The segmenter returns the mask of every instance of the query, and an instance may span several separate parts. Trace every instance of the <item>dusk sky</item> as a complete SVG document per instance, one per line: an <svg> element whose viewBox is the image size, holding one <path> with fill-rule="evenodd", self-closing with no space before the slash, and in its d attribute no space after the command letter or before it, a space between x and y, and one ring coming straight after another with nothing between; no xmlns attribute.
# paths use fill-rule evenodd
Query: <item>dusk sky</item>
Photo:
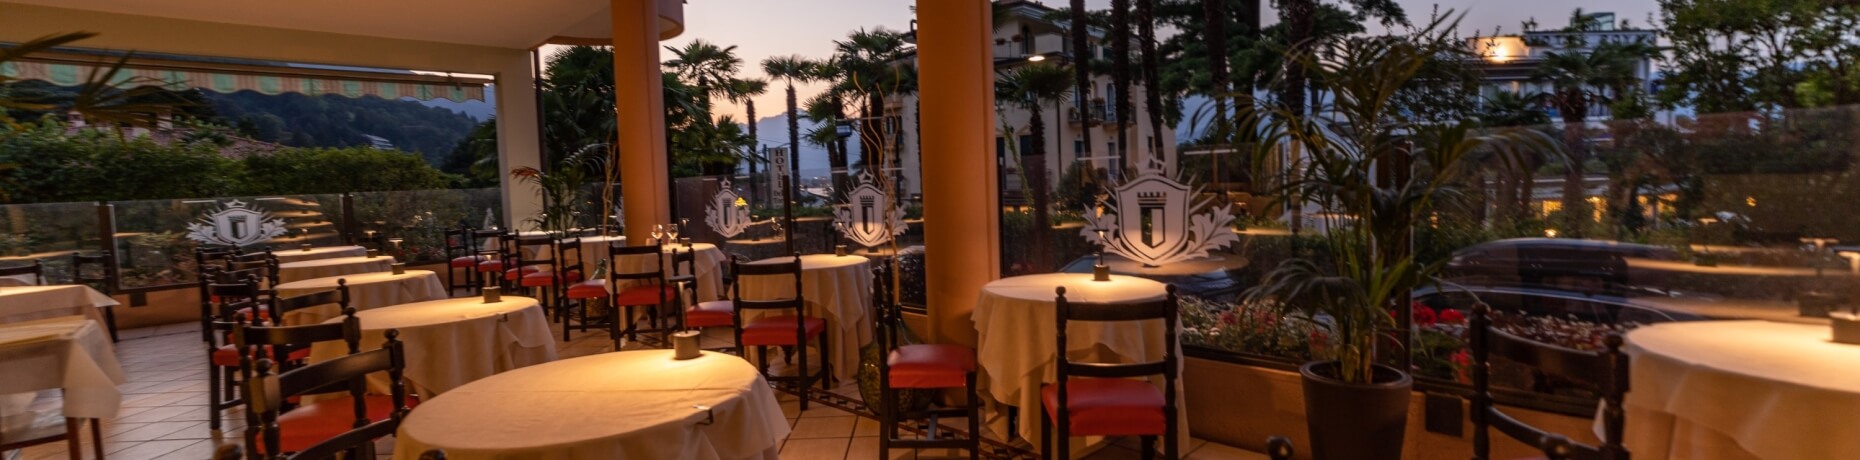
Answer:
<svg viewBox="0 0 1860 460"><path fill-rule="evenodd" d="M759 63L768 56L798 54L815 59L830 54L833 40L844 38L852 30L881 26L900 30L908 28L915 0L690 0L685 7L686 29L683 35L664 44L676 47L698 38L724 45L737 45L736 54L744 60L743 76L762 76ZM1413 20L1424 21L1435 7L1466 12L1461 33L1470 36L1476 30L1488 33L1498 26L1509 32L1517 32L1520 22L1534 16L1542 27L1562 27L1572 9L1615 12L1617 17L1642 26L1658 7L1655 0L1399 0ZM781 115L786 107L781 83L771 82L769 93L757 99L759 119ZM721 114L733 114L739 122L745 115L739 106L718 107ZM761 133L769 144L785 143L785 133ZM1267 23L1276 22L1276 15L1268 1L1261 1ZM1087 0L1088 9L1107 8L1110 0ZM803 100L814 92L814 88L802 86L799 94ZM1048 6L1062 6L1068 3L1062 0L1046 0ZM1383 32L1379 25L1371 25L1371 33Z"/></svg>

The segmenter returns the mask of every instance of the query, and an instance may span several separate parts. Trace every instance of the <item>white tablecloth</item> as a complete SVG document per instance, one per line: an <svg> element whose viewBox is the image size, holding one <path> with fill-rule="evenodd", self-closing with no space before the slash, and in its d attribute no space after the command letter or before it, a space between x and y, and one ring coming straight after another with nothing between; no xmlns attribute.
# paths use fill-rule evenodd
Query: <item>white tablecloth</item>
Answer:
<svg viewBox="0 0 1860 460"><path fill-rule="evenodd" d="M556 349L547 318L535 298L505 296L500 302L487 304L479 297L438 300L399 305L357 312L363 331L361 350L377 349L385 340L385 331L397 329L405 350L408 366L404 375L425 398L498 373L556 360ZM319 362L347 355L347 346L341 342L319 342L313 346L309 361ZM370 379L371 391L387 394L387 379ZM343 318L337 317L328 321L340 322Z"/></svg>
<svg viewBox="0 0 1860 460"><path fill-rule="evenodd" d="M391 265L397 261L391 256L384 255L373 258L357 256L316 259L279 264L279 280L284 283L315 278L391 271Z"/></svg>
<svg viewBox="0 0 1860 460"><path fill-rule="evenodd" d="M273 249L273 256L277 258L280 264L310 260L362 256L366 256L366 249L361 246L326 246L324 247L313 247L310 251L305 251L297 247L279 247Z"/></svg>
<svg viewBox="0 0 1860 460"><path fill-rule="evenodd" d="M0 287L33 286L39 284L37 275L25 274L24 275L0 276Z"/></svg>
<svg viewBox="0 0 1860 460"><path fill-rule="evenodd" d="M452 460L591 459L679 459L706 460L777 459L781 442L789 433L789 424L767 382L744 359L713 352L692 360L674 360L669 349L599 354L532 366L492 376L455 389L422 403L398 429L394 459L413 459L426 449L443 449ZM713 417L693 405L708 406Z"/></svg>
<svg viewBox="0 0 1860 460"><path fill-rule="evenodd" d="M108 419L116 417L122 397L117 386L127 382L114 353L110 338L101 323L78 316L63 316L32 321L0 325L0 378L0 396L52 389L63 389L63 412L66 417ZM23 407L5 407L0 409L11 413Z"/></svg>
<svg viewBox="0 0 1860 460"><path fill-rule="evenodd" d="M850 255L817 254L802 256L802 290L811 314L827 320L831 343L831 361L835 378L848 382L855 376L860 359L859 347L874 340L870 314L873 282L870 261L866 257ZM737 282L741 285L743 296L749 300L792 298L793 282L789 276L739 276ZM791 261L793 256L783 256L752 262L758 264ZM788 314L750 311L744 319L749 320L772 314Z"/></svg>
<svg viewBox="0 0 1860 460"><path fill-rule="evenodd" d="M978 330L979 388L991 413L1001 412L1004 404L1019 407L1019 436L1038 443L1041 416L1041 385L1056 382L1056 350L1055 287L1066 286L1068 299L1075 302L1134 302L1160 299L1166 295L1165 284L1142 278L1114 275L1107 282L1092 282L1092 275L1060 273L1009 277L985 284L971 316ZM1069 355L1074 359L1107 362L1158 361L1165 355L1163 322L1158 319L1139 323L1075 322L1068 327ZM1182 442L1187 445L1187 409L1178 390L1178 421L1182 428ZM991 417L990 428L1000 435L1007 435L1005 417ZM1161 377L1151 380L1161 386Z"/></svg>
<svg viewBox="0 0 1860 460"><path fill-rule="evenodd" d="M434 272L426 270L408 270L400 275L384 272L309 279L279 284L276 288L279 296L288 297L335 289L339 280L346 280L350 293L350 306L360 311L395 305L448 298L444 284ZM282 322L286 325L316 324L340 315L341 311L337 305L329 304L286 313Z"/></svg>
<svg viewBox="0 0 1860 460"><path fill-rule="evenodd" d="M101 322L105 319L99 309L113 307L120 304L110 297L85 285L54 285L50 286L28 286L0 287L0 324L35 320L63 316L78 315Z"/></svg>
<svg viewBox="0 0 1860 460"><path fill-rule="evenodd" d="M674 273L670 254L674 249L686 252L694 252L694 271L697 281L697 299L687 299L687 303L699 302L719 299L728 294L721 289L721 265L726 263L726 257L716 245L705 243L694 243L690 249L680 246L663 246L663 255L658 262L654 262L650 257L641 256L623 256L612 262L616 273L635 273L653 270L659 267L656 263L662 263L668 277Z"/></svg>
<svg viewBox="0 0 1860 460"><path fill-rule="evenodd" d="M1860 426L1860 345L1831 343L1829 326L1755 321L1713 321L1657 324L1636 329L1626 336L1626 352L1631 356L1630 389L1626 399L1626 446L1636 459L1860 459L1860 438L1851 431Z"/></svg>

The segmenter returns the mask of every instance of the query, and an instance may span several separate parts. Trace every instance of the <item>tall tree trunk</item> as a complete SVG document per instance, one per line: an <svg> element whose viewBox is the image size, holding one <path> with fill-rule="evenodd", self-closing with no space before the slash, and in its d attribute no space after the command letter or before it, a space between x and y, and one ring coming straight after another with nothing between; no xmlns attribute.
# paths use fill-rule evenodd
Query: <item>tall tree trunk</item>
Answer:
<svg viewBox="0 0 1860 460"><path fill-rule="evenodd" d="M1226 0L1203 0L1204 14L1204 29L1211 81L1210 95L1213 99L1215 110L1213 127L1220 129L1227 125L1228 104L1225 96L1229 91L1230 84L1227 63L1227 52L1226 48L1227 34L1225 28L1227 20Z"/></svg>
<svg viewBox="0 0 1860 460"><path fill-rule="evenodd" d="M830 174L834 194L842 194L851 189L851 182L848 169L850 158L848 144L845 138L837 138L832 143L837 146L837 156L831 157ZM835 120L844 121L846 112L843 99L837 93L830 98L834 112ZM833 130L838 127L828 127Z"/></svg>
<svg viewBox="0 0 1860 460"><path fill-rule="evenodd" d="M1070 42L1073 59L1072 65L1075 73L1075 109L1079 113L1080 123L1079 135L1084 147L1079 153L1082 157L1090 157L1093 150L1093 144L1091 135L1092 119L1088 104L1091 86L1089 64L1092 58L1088 41L1088 20L1084 0L1070 0Z"/></svg>
<svg viewBox="0 0 1860 460"><path fill-rule="evenodd" d="M1587 159L1586 151L1583 140L1583 134L1586 123L1587 100L1580 89L1562 90L1558 98L1559 109L1563 124L1563 139L1568 156L1562 193L1564 220L1567 228L1562 231L1571 237L1582 237L1583 220L1587 214L1579 211L1589 210L1589 204L1584 200L1583 173L1583 166Z"/></svg>
<svg viewBox="0 0 1860 460"><path fill-rule="evenodd" d="M1317 0L1284 0L1281 9L1281 21L1286 25L1287 41L1287 49L1283 80L1279 96L1281 102L1294 114L1302 115L1305 111L1306 70L1300 57L1308 51L1313 34L1313 29L1317 7Z"/></svg>
<svg viewBox="0 0 1860 460"><path fill-rule="evenodd" d="M759 202L759 192L757 187L758 157L757 150L761 143L757 135L757 127L754 100L745 98L745 103L748 121L747 129L751 143L748 147L746 158L749 168L749 186L751 202Z"/></svg>
<svg viewBox="0 0 1860 460"><path fill-rule="evenodd" d="M792 79L788 79L786 90L787 118L790 142L788 146L789 162L789 172L788 176L790 182L798 182L799 158L798 152L800 144L798 126L798 105L796 92ZM795 200L799 197L790 195L785 199ZM780 187L782 184L776 182L775 187Z"/></svg>
<svg viewBox="0 0 1860 460"><path fill-rule="evenodd" d="M1044 273L1055 268L1052 253L1050 207L1050 187L1044 158L1047 152L1045 142L1045 124L1042 111L1037 101L1030 106L1031 119L1029 128L1032 138L1031 155L1022 157L1021 171L1032 191L1032 217L1030 263L1033 273Z"/></svg>
<svg viewBox="0 0 1860 460"><path fill-rule="evenodd" d="M1151 129L1148 145L1155 161L1159 163L1164 162L1164 151L1162 131L1163 122L1158 75L1160 64L1157 54L1154 30L1154 0L1137 0L1137 19L1140 50L1142 54L1143 85L1146 99L1145 107Z"/></svg>
<svg viewBox="0 0 1860 460"><path fill-rule="evenodd" d="M1111 17L1113 28L1110 38L1113 52L1112 67L1114 91L1114 101L1110 101L1116 116L1105 118L1115 120L1117 157L1123 169L1131 168L1128 138L1131 118L1132 104L1129 96L1131 84L1129 44L1131 40L1130 25L1130 0L1112 0Z"/></svg>

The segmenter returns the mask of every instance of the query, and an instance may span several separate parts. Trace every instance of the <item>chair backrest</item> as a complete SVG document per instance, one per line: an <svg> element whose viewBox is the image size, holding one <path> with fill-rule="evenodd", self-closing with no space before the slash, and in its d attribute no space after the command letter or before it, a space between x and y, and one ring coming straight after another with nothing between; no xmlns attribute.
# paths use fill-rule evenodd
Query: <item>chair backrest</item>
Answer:
<svg viewBox="0 0 1860 460"><path fill-rule="evenodd" d="M278 273L278 262L276 258L265 258L256 260L232 260L227 262L226 269L222 272L239 276L243 276L247 274L253 274L259 276L272 285L279 284Z"/></svg>
<svg viewBox="0 0 1860 460"><path fill-rule="evenodd" d="M221 266L232 257L238 253L238 249L230 246L205 245L195 248L196 267L200 270L204 270L210 266Z"/></svg>
<svg viewBox="0 0 1860 460"><path fill-rule="evenodd" d="M444 230L445 245L444 250L447 259L475 255L478 244L475 237L475 231L467 226Z"/></svg>
<svg viewBox="0 0 1860 460"><path fill-rule="evenodd" d="M350 306L351 293L346 283L346 279L337 279L337 288L312 293L288 297L270 296L268 304L271 317L280 322L284 315L294 311L325 305L333 304L337 305L339 311L346 311Z"/></svg>
<svg viewBox="0 0 1860 460"><path fill-rule="evenodd" d="M1599 351L1583 351L1535 341L1508 333L1494 326L1490 306L1480 302L1475 307L1469 330L1473 368L1471 374L1474 392L1471 398L1475 458L1490 458L1490 442L1488 427L1496 428L1505 435L1534 447L1553 460L1572 459L1627 460L1629 454L1622 444L1624 429L1623 399L1628 389L1629 358L1620 349L1624 341L1619 334L1611 334L1604 339L1604 349ZM1528 366L1545 373L1587 382L1602 400L1602 445L1594 446L1574 442L1564 435L1548 432L1522 422L1497 409L1490 387L1491 359L1495 356Z"/></svg>
<svg viewBox="0 0 1860 460"><path fill-rule="evenodd" d="M256 309L260 307L259 297L263 292L259 287L256 278L249 277L240 281L229 283L221 283L207 277L199 279L201 333L203 340L210 351L224 345L224 332L233 330L236 310L247 308Z"/></svg>
<svg viewBox="0 0 1860 460"><path fill-rule="evenodd" d="M873 269L874 287L873 291L874 321L875 333L881 351L890 351L899 345L901 331L896 327L902 316L900 305L894 301L891 288L893 258L874 260ZM888 367L885 360L878 360L881 368Z"/></svg>
<svg viewBox="0 0 1860 460"><path fill-rule="evenodd" d="M579 236L566 238L556 241L554 249L553 265L553 272L560 283L567 283L566 278L569 270L578 270L584 262L581 251L582 240Z"/></svg>
<svg viewBox="0 0 1860 460"><path fill-rule="evenodd" d="M804 309L805 303L802 287L801 275L803 270L799 254L795 254L790 261L746 263L739 259L731 259L732 271L738 275L738 281L732 288L732 301L738 323L743 320L743 310L795 309L797 313ZM745 278L758 276L791 276L793 284L793 297L782 299L766 299L752 300L744 299L742 295L742 287Z"/></svg>
<svg viewBox="0 0 1860 460"><path fill-rule="evenodd" d="M32 284L39 285L45 285L44 268L42 260L36 259L29 265L0 268L0 277L18 276L25 275L33 275L33 280Z"/></svg>
<svg viewBox="0 0 1860 460"><path fill-rule="evenodd" d="M404 349L396 330L388 330L386 341L380 349L353 354L273 375L273 360L262 360L257 363L257 376L246 379L245 393L249 410L247 436L251 438L262 436L263 444L248 439L248 445L257 453L263 445L264 456L269 458L303 460L335 458L339 454L347 454L344 458L373 458L373 440L393 434L408 412L403 372L405 365ZM354 403L354 428L289 455L279 452L280 438L278 419L284 410L285 403L290 397L325 391L337 386L346 386ZM366 376L378 372L387 372L390 384L390 400L393 408L388 418L370 422L366 405Z"/></svg>
<svg viewBox="0 0 1860 460"><path fill-rule="evenodd" d="M1056 287L1055 312L1057 352L1056 357L1057 400L1058 420L1069 420L1069 385L1064 384L1070 377L1105 378L1128 378L1161 375L1164 380L1164 414L1166 422L1173 425L1176 419L1176 381L1179 373L1178 340L1178 302L1175 285L1167 285L1163 299L1137 302L1071 302L1066 296L1066 287ZM1124 363L1077 362L1068 356L1068 324L1074 321L1097 322L1129 322L1161 319L1164 328L1163 358L1159 361Z"/></svg>
<svg viewBox="0 0 1860 460"><path fill-rule="evenodd" d="M360 351L361 326L353 308L343 308L344 318L342 322L291 326L268 326L249 321L242 317L234 317L231 337L237 348L246 352L241 354L242 360L249 360L268 348L270 357L258 356L276 363L286 363L291 352L308 348L318 342L343 341L347 346L348 353L352 354ZM241 362L242 378L252 378L252 371L246 362Z"/></svg>
<svg viewBox="0 0 1860 460"><path fill-rule="evenodd" d="M71 277L74 283L89 285L106 294L114 293L115 284L114 277L115 272L110 265L108 253L99 253L94 255L78 254L72 254L72 268ZM93 275L88 274L87 269L94 269L97 274Z"/></svg>
<svg viewBox="0 0 1860 460"><path fill-rule="evenodd" d="M270 248L267 247L260 251L248 253L242 253L231 256L230 260L234 262L262 262L275 259L275 256Z"/></svg>
<svg viewBox="0 0 1860 460"><path fill-rule="evenodd" d="M695 276L696 259L695 257L696 249L688 248L682 248L678 246L673 246L670 257L671 261L671 271L670 276Z"/></svg>
<svg viewBox="0 0 1860 460"><path fill-rule="evenodd" d="M620 280L651 280L662 283L666 275L666 267L664 267L663 250L664 246L659 244L652 244L648 245L610 246L608 255L611 266L609 270L610 278L616 282ZM623 272L617 268L622 257L650 257L654 269L635 272Z"/></svg>
<svg viewBox="0 0 1860 460"><path fill-rule="evenodd" d="M543 235L545 236L514 236L506 239L510 248L505 255L505 270L514 269L528 266L547 265L553 264L553 260L539 257L533 259L525 256L525 248L540 247L543 249L532 251L541 254L553 254L556 250L554 237Z"/></svg>

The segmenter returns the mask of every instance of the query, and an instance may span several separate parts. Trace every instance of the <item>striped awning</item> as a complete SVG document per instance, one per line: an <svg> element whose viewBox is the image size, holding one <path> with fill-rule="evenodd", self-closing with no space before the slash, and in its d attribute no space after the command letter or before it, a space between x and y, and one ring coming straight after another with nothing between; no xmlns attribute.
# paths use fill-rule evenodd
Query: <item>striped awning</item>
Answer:
<svg viewBox="0 0 1860 460"><path fill-rule="evenodd" d="M158 86L173 90L196 88L223 93L251 91L269 95L296 93L315 96L330 94L348 97L376 96L385 99L413 98L420 100L446 99L459 102L485 99L485 89L491 81L483 78L362 70L323 66L296 66L268 63L186 60L170 58L131 57L120 72L110 78L110 84L121 86ZM120 57L54 52L33 55L19 61L0 63L0 78L16 80L36 80L62 86L79 86L94 78L93 73L108 70Z"/></svg>

